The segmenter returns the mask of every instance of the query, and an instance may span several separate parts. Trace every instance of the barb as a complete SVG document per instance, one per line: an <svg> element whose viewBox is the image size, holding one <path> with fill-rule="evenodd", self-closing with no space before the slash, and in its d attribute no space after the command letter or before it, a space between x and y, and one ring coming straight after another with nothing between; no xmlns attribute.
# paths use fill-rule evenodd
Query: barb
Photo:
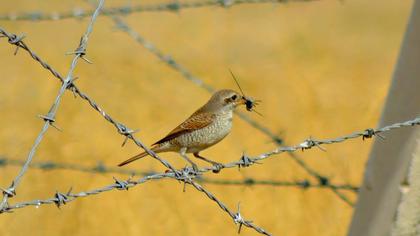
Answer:
<svg viewBox="0 0 420 236"><path fill-rule="evenodd" d="M73 72L77 64L79 58L81 58L85 55L87 46L88 38L93 29L94 22L95 22L100 10L103 5L104 0L101 0L98 5L94 13L88 26L86 31L82 37L77 50L76 51L66 78L64 79L61 87L55 100L46 116L43 115L44 125L37 137L28 155L27 159L25 163L16 177L15 177L10 186L7 190L3 192L3 199L0 205L0 212L7 208L8 198L17 195L15 191L21 180L23 176L26 172L32 160L38 146L41 142L45 133L46 133L48 129L55 121L55 115L58 109L62 96L67 88L72 82L73 78ZM11 41L10 39L9 42L16 45L22 41L22 37L16 37Z"/></svg>
<svg viewBox="0 0 420 236"><path fill-rule="evenodd" d="M184 2L173 1L168 3L131 6L127 6L110 8L103 8L101 15L127 15L135 13L148 12L178 12L183 9L192 9L208 7L219 7L228 8L236 5L253 4L270 4L296 2L311 2L317 0L205 0L207 1ZM70 18L81 19L92 15L93 11L91 10L85 10L80 8L76 8L73 10L59 13L57 12L48 13L37 11L27 12L15 14L4 14L0 15L0 20L7 21L56 21Z"/></svg>
<svg viewBox="0 0 420 236"><path fill-rule="evenodd" d="M158 49L150 42L149 42L138 33L135 31L118 16L113 16L112 18L116 24L117 28L126 33L136 41L169 66L180 73L184 78L192 82L198 86L202 88L211 93L215 91L215 89L198 78L193 76L188 70L181 65L176 62L171 56L165 54ZM272 132L266 127L260 124L242 112L236 111L234 112L243 120L272 139L275 143L279 145L283 143L283 140ZM329 186L329 182L327 177L321 175L311 168L295 154L289 152L289 156L310 175L318 179L320 183L326 183L327 186ZM346 200L342 198L339 194L335 194L340 198L347 202ZM333 190L333 185L329 187Z"/></svg>
<svg viewBox="0 0 420 236"><path fill-rule="evenodd" d="M39 62L43 67L49 71L57 78L62 82L64 82L64 78L48 64L44 61L30 49L22 39L24 38L22 36L18 36L14 34L10 33L6 31L2 28L0 26L0 37L4 37L8 38L8 42L13 45L15 45L17 49L16 48L16 52L18 48L21 48L28 52L31 57L35 60Z"/></svg>
<svg viewBox="0 0 420 236"><path fill-rule="evenodd" d="M145 171L141 171L133 169L118 168L107 166L102 163L92 166L88 166L66 163L62 163L51 161L40 161L38 162L31 163L30 167L47 171L52 170L70 170L87 173L108 174L120 174L132 176L145 176L157 173L153 170ZM295 187L304 189L315 188L328 188L328 186L317 183L311 183L308 179L304 179L296 181L259 180L252 178L244 178L243 180L213 179L206 178L202 176L198 176L196 179L197 182L205 184L239 186L261 186L284 187ZM23 166L24 161L2 157L0 155L0 167L15 166ZM348 184L332 185L336 190L348 190L357 193L359 188L359 187Z"/></svg>

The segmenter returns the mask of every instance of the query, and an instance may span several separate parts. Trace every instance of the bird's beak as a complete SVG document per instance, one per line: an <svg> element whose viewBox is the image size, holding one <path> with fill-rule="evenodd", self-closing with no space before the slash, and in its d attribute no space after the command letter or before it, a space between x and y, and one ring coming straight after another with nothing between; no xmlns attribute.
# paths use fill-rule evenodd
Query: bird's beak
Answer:
<svg viewBox="0 0 420 236"><path fill-rule="evenodd" d="M247 102L247 98L243 96L242 96L240 100L240 101L237 102L237 105L245 105Z"/></svg>

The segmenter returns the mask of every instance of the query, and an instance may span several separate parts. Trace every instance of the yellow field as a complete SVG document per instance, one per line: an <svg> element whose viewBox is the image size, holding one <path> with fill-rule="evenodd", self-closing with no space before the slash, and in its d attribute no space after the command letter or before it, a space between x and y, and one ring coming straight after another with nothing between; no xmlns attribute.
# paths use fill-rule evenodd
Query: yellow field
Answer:
<svg viewBox="0 0 420 236"><path fill-rule="evenodd" d="M234 71L246 93L263 101L258 109L263 115L247 114L285 139L286 145L298 144L311 135L315 138L331 138L375 126L381 113L409 14L412 1L368 1L356 0L277 4L245 4L228 8L212 7L184 10L178 12L136 13L124 18L134 29L206 83L216 88L236 88L227 69ZM237 230L231 218L203 194L189 186L182 192L183 185L173 180L161 180L144 184L126 191L114 191L68 203L59 210L53 205L20 209L11 214L0 215L0 235L235 235ZM167 133L207 100L210 94L185 79L124 33L115 29L110 17L100 16L88 44L88 57L94 64L80 63L76 68L77 85L102 106L106 112L129 127L141 129L136 136L149 145ZM276 235L345 235L354 210L328 189L262 186L203 185L234 211L241 202L241 215ZM0 66L1 72L0 99L0 156L24 161L43 123L36 115L47 113L61 84L22 50L13 56L14 48L0 37ZM51 161L92 166L100 162L110 167L141 151L132 142L121 148L122 136L84 101L66 92L58 111L56 124L64 131L49 130L35 155L34 162ZM63 75L67 73L72 57L63 54L75 49L89 21L85 18L38 22L22 21L0 21L0 27L10 32L27 35L24 42ZM332 183L360 185L372 141L353 140L342 144L326 146L327 152L316 149L297 153L307 164L330 179ZM112 183L112 174L96 174L67 170L28 170L10 203L52 197L56 191L65 192L71 187L76 192L100 187ZM243 151L253 156L276 148L269 138L236 117L232 133L221 143L202 154L223 163L238 160ZM249 177L262 180L292 181L306 179L316 182L285 153L246 169L227 169L218 174L206 173L207 178L241 180ZM0 2L0 14L27 11L62 12L77 7L92 8L83 1L22 1ZM126 167L147 171L165 171L161 164L149 157ZM20 169L15 165L0 168L0 187L8 187ZM174 153L160 155L181 169L186 163ZM108 1L105 6L123 6L127 1ZM252 229L242 228L241 235L256 235ZM355 203L356 194L349 192L342 192ZM158 2L142 0L142 4ZM120 179L128 176L114 175Z"/></svg>

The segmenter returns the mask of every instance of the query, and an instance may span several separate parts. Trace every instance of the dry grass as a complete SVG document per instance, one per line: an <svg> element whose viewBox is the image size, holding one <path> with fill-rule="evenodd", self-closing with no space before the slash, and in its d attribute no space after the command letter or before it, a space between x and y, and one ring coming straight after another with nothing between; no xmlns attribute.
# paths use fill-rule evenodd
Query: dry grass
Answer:
<svg viewBox="0 0 420 236"><path fill-rule="evenodd" d="M209 84L217 88L236 88L228 72L228 67L234 71L248 94L263 100L260 110L264 117L249 114L284 137L289 144L298 143L310 135L320 138L332 137L369 127L374 127L378 120L387 91L412 1L358 1L323 1L301 4L273 5L244 5L226 9L216 7L182 11L178 13L147 13L130 15L126 20L141 34ZM0 216L0 235L167 235L234 235L237 229L228 217L201 194L190 188L183 194L181 185L174 181L166 180L146 184L125 192L114 192L76 201L58 210L53 206L26 209ZM149 144L164 135L208 99L209 94L184 79L123 33L114 31L110 18L100 17L88 45L88 57L94 61L93 66L82 62L76 70L77 84L116 118L132 128L140 128L139 138ZM233 209L240 200L243 215L276 235L345 235L353 210L328 190L266 187L231 187L210 185L206 187ZM22 52L12 57L14 49L2 39L0 43L1 86L0 91L0 155L24 160L42 123L35 115L46 113L60 85L52 76ZM100 161L112 166L139 151L132 143L121 149L122 137L81 99L75 99L67 92L57 115L57 123L65 132L49 131L34 160L50 160L91 165ZM88 21L70 19L56 22L0 22L8 31L25 33L28 44L59 71L65 74L71 58L63 53L74 49ZM308 163L336 183L360 184L371 141L351 141L344 144L330 145L326 154L316 149L299 154ZM43 171L31 169L24 178L13 201L50 197L57 190L65 192L71 185L75 191L93 188L109 183L111 176L64 171ZM250 155L273 149L269 139L237 118L233 131L225 141L203 153L222 162L237 160L245 149ZM214 178L240 179L246 176L265 179L294 180L309 176L284 154L258 165L246 170L225 170ZM0 2L0 13L40 9L47 12L64 10L87 4L77 1L27 1ZM163 170L155 160L148 158L131 165L142 170ZM0 186L8 186L18 167L1 168ZM185 164L176 154L162 154L180 168ZM244 228L242 235L253 235L253 231ZM121 5L119 1L107 5Z"/></svg>

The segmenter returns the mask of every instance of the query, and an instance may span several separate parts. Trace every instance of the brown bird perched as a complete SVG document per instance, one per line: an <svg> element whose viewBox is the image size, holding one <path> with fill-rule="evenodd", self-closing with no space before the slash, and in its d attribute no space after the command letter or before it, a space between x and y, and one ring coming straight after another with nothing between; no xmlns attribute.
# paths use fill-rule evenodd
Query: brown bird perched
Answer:
<svg viewBox="0 0 420 236"><path fill-rule="evenodd" d="M186 153L193 153L195 157L203 160L220 167L220 163L207 159L199 155L201 151L219 142L230 133L232 126L233 110L240 105L247 105L247 109L251 112L252 108L248 109L248 106L253 100L232 90L224 89L214 93L207 103L195 112L187 119L163 138L153 144L151 149L156 153L165 152L178 152L187 161L192 165L195 170L198 170L197 165L186 156ZM122 166L132 162L148 155L145 151L117 165Z"/></svg>

